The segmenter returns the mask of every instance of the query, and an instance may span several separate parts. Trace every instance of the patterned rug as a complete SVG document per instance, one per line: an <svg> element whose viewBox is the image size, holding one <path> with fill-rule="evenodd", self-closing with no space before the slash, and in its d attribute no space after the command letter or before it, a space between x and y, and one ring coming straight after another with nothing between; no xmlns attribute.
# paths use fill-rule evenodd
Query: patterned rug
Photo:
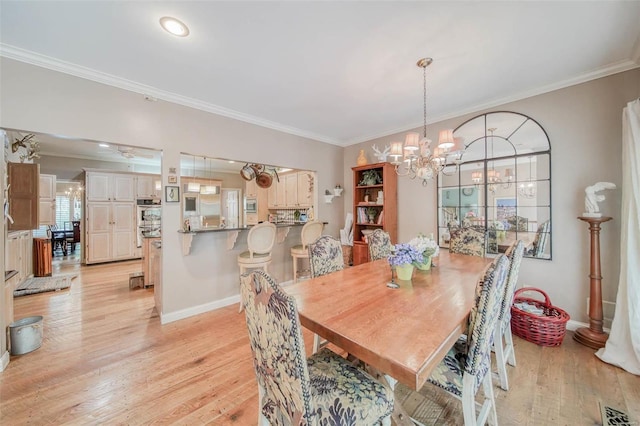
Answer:
<svg viewBox="0 0 640 426"><path fill-rule="evenodd" d="M607 406L600 402L601 413L602 417L603 426L625 426L636 425L636 422L631 422L629 416L625 413L619 410L609 406Z"/></svg>
<svg viewBox="0 0 640 426"><path fill-rule="evenodd" d="M66 274L62 275L58 275L50 277L33 277L27 279L14 290L14 297L17 297L26 295L58 290L70 287L72 279L78 276L75 274Z"/></svg>

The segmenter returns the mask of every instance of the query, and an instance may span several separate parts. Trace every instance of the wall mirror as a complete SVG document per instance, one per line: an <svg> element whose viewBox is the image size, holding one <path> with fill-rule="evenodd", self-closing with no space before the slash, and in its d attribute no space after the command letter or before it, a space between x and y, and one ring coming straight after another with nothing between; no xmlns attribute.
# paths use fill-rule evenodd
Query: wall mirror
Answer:
<svg viewBox="0 0 640 426"><path fill-rule="evenodd" d="M511 112L492 112L472 118L455 129L453 136L463 138L465 149L459 169L448 168L438 177L438 237L441 246L448 247L451 228L459 226L471 226L485 233L486 251L489 255L504 252L513 241L520 239L525 243L525 256L551 260L551 151L548 137L544 129L533 119L523 114Z"/></svg>

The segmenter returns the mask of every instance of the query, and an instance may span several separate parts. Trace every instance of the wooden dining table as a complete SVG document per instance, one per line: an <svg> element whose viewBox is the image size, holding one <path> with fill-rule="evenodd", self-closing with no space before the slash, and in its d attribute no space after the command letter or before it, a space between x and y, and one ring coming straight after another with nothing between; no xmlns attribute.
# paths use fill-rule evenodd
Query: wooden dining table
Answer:
<svg viewBox="0 0 640 426"><path fill-rule="evenodd" d="M439 256L433 260L436 265L426 271L415 270L411 281L396 280L400 288L391 288L387 286L391 279L391 269L386 259L362 264L285 287L287 293L295 297L302 325L387 376L404 384L414 390L420 389L425 383L430 374L465 330L468 316L474 303L475 287L486 267L493 259L451 253L441 249Z"/></svg>

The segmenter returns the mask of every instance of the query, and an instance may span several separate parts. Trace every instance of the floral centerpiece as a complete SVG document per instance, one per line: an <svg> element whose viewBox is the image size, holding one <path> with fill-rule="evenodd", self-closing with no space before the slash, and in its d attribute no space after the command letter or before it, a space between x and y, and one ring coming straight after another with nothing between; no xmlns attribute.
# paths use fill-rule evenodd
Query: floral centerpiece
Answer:
<svg viewBox="0 0 640 426"><path fill-rule="evenodd" d="M439 247L437 243L431 238L425 236L424 234L420 233L416 237L409 241L409 245L415 248L418 252L422 253L423 257L423 261L415 264L417 268L422 270L426 270L430 269L431 263L431 258L438 255L439 251Z"/></svg>
<svg viewBox="0 0 640 426"><path fill-rule="evenodd" d="M388 257L389 264L396 269L399 280L410 280L413 272L414 265L418 263L422 263L424 260L422 253L417 250L416 248L409 244L396 244L393 248L392 252Z"/></svg>

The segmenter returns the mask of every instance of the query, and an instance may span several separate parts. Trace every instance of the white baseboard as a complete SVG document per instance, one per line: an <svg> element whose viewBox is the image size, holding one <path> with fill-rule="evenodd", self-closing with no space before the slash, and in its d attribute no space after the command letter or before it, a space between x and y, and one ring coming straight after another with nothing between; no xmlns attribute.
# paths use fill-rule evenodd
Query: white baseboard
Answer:
<svg viewBox="0 0 640 426"><path fill-rule="evenodd" d="M223 299L217 300L212 302L186 309L164 314L160 314L160 320L161 324L165 324L200 314L231 305L236 304L240 302L240 294ZM289 285L293 284L293 280L280 283L281 288Z"/></svg>
<svg viewBox="0 0 640 426"><path fill-rule="evenodd" d="M9 363L10 359L10 355L9 351L5 351L5 352L0 359L0 372L5 370Z"/></svg>
<svg viewBox="0 0 640 426"><path fill-rule="evenodd" d="M569 320L566 325L567 330L574 331L579 328L584 327L588 328L589 324L576 321L572 320ZM602 330L608 333L610 332L610 329L606 327Z"/></svg>
<svg viewBox="0 0 640 426"><path fill-rule="evenodd" d="M240 295L236 295L227 298L204 304L190 308L168 313L161 315L161 324L165 324L214 310L234 304L239 303L240 299Z"/></svg>

